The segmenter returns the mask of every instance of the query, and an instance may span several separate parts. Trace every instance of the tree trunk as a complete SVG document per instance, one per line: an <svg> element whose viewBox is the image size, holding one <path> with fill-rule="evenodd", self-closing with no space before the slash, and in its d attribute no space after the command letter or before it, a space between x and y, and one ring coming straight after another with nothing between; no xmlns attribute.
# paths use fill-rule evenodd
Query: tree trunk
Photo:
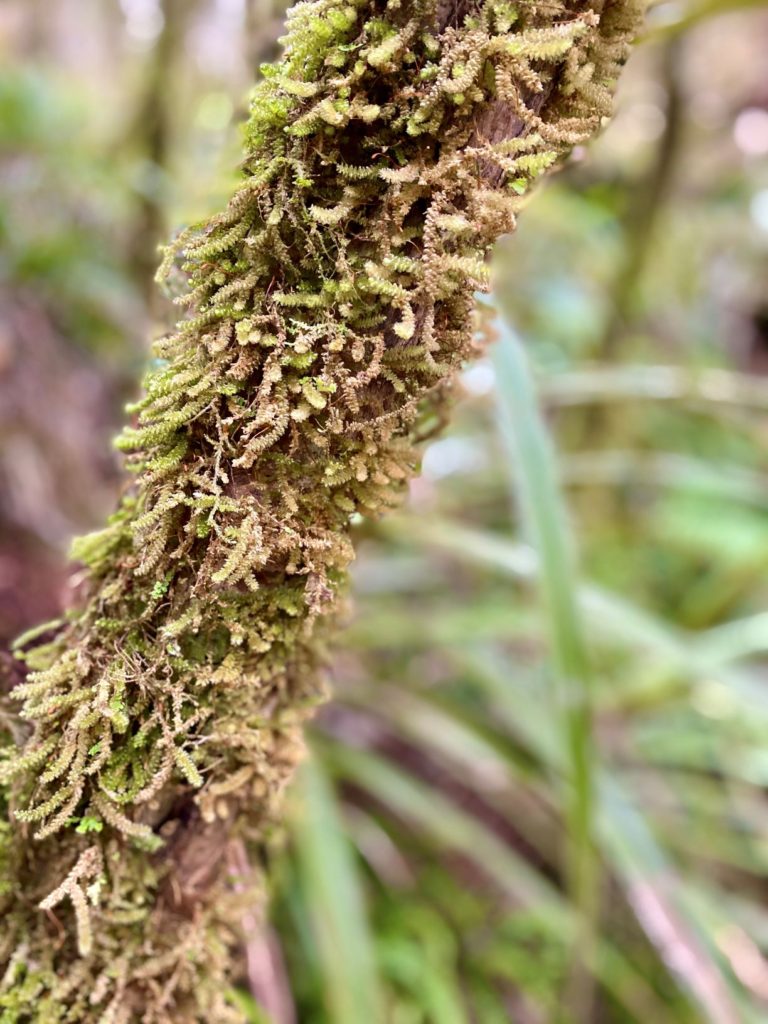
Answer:
<svg viewBox="0 0 768 1024"><path fill-rule="evenodd" d="M169 163L177 105L174 85L179 54L184 52L187 28L197 8L196 0L162 0L160 7L163 17L163 27L147 60L142 93L123 148L134 149L146 162L141 189L137 198L137 208L128 244L131 266L150 310L160 313L154 277L158 262L157 248L166 236L165 197L166 183L171 171Z"/></svg>
<svg viewBox="0 0 768 1024"><path fill-rule="evenodd" d="M18 645L28 676L2 704L0 884L2 986L0 1006L9 1021L220 1022L241 1019L226 999L243 905L260 896L261 878L242 879L242 846L256 851L279 817L280 797L302 752L301 725L324 694L325 647L351 558L350 517L379 515L399 500L417 465L419 439L445 418L454 373L473 354L472 295L486 280L485 260L498 234L513 230L521 198L538 176L595 131L610 108L611 89L637 21L636 0L553 0L548 4L479 0L404 2L318 0L292 9L284 58L258 88L248 126L243 184L223 213L175 244L165 264L189 314L156 348L134 424L118 439L135 479L105 530L79 540L75 551L88 572L78 604L64 623Z"/></svg>

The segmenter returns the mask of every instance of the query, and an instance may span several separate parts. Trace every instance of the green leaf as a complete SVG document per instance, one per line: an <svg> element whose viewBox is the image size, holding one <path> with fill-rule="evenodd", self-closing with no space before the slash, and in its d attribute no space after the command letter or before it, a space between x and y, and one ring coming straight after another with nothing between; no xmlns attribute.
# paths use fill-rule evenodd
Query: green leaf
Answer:
<svg viewBox="0 0 768 1024"><path fill-rule="evenodd" d="M522 856L473 816L465 812L441 792L375 754L339 745L330 746L325 740L319 747L328 763L337 771L342 770L345 778L351 779L410 823L428 832L436 845L464 855L475 863L508 894L528 906L535 906L546 915L552 915L565 926L569 910L557 889Z"/></svg>
<svg viewBox="0 0 768 1024"><path fill-rule="evenodd" d="M593 748L592 717L593 676L581 621L575 554L564 503L560 493L552 443L540 412L526 356L519 340L505 318L497 321L499 340L491 351L497 379L498 425L508 458L513 494L521 506L525 529L539 557L539 585L546 613L556 688L552 705L561 722L566 750L568 784L563 798L567 823L565 862L567 884L579 921L569 997L578 1020L591 1013L592 997L589 971L593 964L597 935L600 867L593 840L595 753Z"/></svg>
<svg viewBox="0 0 768 1024"><path fill-rule="evenodd" d="M346 833L333 787L317 757L313 757L300 770L295 792L302 805L293 817L292 829L302 884L309 909L320 962L325 999L331 1024L378 1024L384 1020L375 956L355 854Z"/></svg>

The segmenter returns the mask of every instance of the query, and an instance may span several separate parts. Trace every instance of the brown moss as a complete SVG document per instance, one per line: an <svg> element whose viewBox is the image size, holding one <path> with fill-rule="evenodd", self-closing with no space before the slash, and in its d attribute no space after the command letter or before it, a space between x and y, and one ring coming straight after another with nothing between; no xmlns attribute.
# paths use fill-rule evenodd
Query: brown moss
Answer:
<svg viewBox="0 0 768 1024"><path fill-rule="evenodd" d="M0 993L7 1021L222 1021L239 1019L225 1001L238 902L227 883L228 845L234 838L260 844L301 752L301 724L322 695L323 644L352 554L349 519L380 514L399 500L418 463L418 439L444 416L454 374L473 353L472 292L485 286L485 260L498 234L513 230L521 200L537 177L598 128L638 15L634 0L398 2L319 0L292 9L282 63L264 70L247 129L243 183L222 215L178 240L164 266L190 315L158 343L133 422L118 441L136 478L106 530L77 542L75 556L89 568L88 594L50 641L20 645L30 675L12 693L17 713L0 768L12 829L0 836L6 875L0 960L11 965Z"/></svg>

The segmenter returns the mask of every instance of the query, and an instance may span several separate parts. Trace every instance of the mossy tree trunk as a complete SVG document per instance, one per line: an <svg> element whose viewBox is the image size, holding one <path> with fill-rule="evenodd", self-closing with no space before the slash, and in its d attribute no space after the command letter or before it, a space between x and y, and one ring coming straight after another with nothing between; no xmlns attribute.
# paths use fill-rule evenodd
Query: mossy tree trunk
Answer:
<svg viewBox="0 0 768 1024"><path fill-rule="evenodd" d="M158 342L134 421L118 441L135 478L105 530L77 541L74 556L88 569L79 602L65 621L19 643L25 675L2 705L0 876L2 912L0 1008L6 1021L215 1022L240 1019L226 999L244 896L242 877L233 883L233 847L258 847L279 816L280 796L302 752L301 726L323 695L324 646L351 558L350 518L380 514L399 500L417 465L419 439L444 419L454 373L473 354L472 295L486 280L486 258L497 235L513 230L517 211L534 180L598 128L637 19L636 0L438 0L322 0L299 4L290 15L282 63L265 70L248 125L243 184L222 214L178 240L165 263L173 288L189 311L174 333Z"/></svg>

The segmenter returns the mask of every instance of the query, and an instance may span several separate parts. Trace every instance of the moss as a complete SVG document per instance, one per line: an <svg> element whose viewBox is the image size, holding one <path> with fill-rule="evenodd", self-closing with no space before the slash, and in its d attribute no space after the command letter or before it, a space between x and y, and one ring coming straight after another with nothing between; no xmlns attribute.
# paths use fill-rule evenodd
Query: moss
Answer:
<svg viewBox="0 0 768 1024"><path fill-rule="evenodd" d="M445 416L453 375L473 353L472 294L487 283L486 258L497 235L513 229L522 194L574 144L589 137L610 109L610 90L637 16L633 0L509 4L482 0L457 5L466 15L451 23L446 4L319 0L292 8L282 63L264 70L247 127L244 181L225 211L172 246L163 267L189 311L173 333L157 342L133 420L117 441L136 479L103 532L78 541L73 549L90 575L86 597L53 636L21 646L30 674L12 695L14 730L27 738L3 753L0 776L13 827L0 833L4 923L0 960L13 965L0 989L1 1021L223 1021L239 1019L225 999L241 895L232 894L221 849L233 835L256 847L275 820L281 793L301 752L301 724L323 695L324 646L351 560L350 519L378 515L399 501L418 464L418 438Z"/></svg>

